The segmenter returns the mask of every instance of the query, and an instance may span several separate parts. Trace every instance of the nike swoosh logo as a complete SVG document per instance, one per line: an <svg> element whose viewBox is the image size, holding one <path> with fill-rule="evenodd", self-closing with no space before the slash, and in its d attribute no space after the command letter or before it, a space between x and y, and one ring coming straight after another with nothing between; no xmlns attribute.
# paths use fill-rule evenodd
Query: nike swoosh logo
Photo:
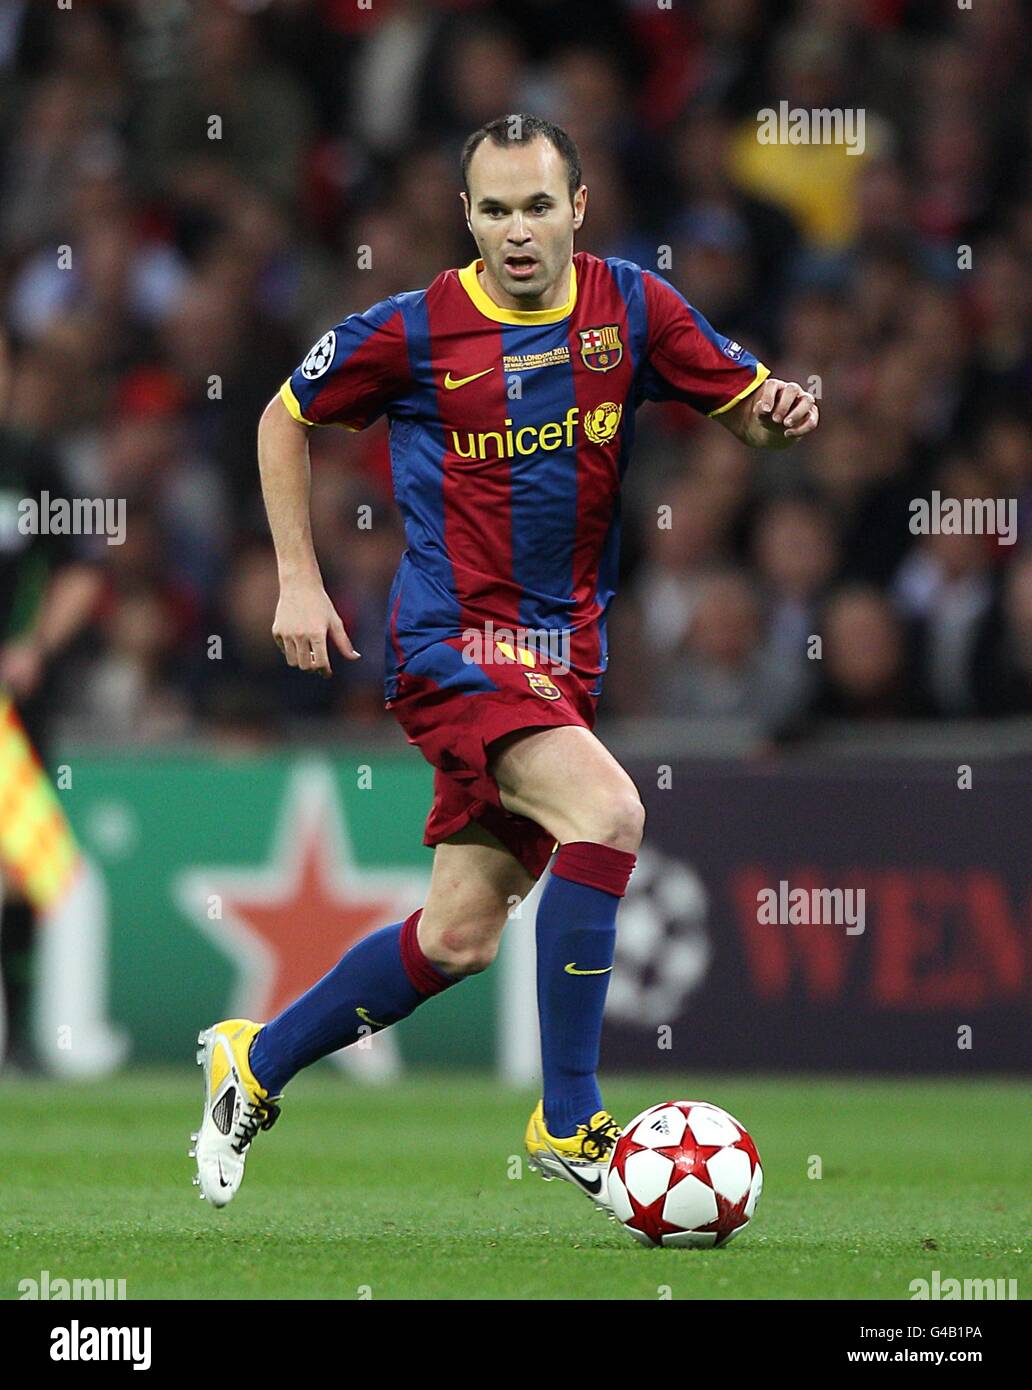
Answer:
<svg viewBox="0 0 1032 1390"><path fill-rule="evenodd" d="M370 1017L364 1007L356 1007L356 1014L366 1023L373 1026L381 1028L388 1026Z"/></svg>
<svg viewBox="0 0 1032 1390"><path fill-rule="evenodd" d="M452 377L450 371L446 373L444 380L444 385L446 389L451 390L457 389L493 371L495 367L491 367L482 371L463 378L456 379Z"/></svg>
<svg viewBox="0 0 1032 1390"><path fill-rule="evenodd" d="M601 1176L589 1180L584 1178L565 1162L557 1152L545 1141L550 1153L571 1178L588 1193L593 1196L597 1196L601 1192L602 1184Z"/></svg>
<svg viewBox="0 0 1032 1390"><path fill-rule="evenodd" d="M570 962L564 968L565 973L578 976L597 975L607 973L614 968L611 966L600 969L587 969L583 970L575 968L575 962Z"/></svg>
<svg viewBox="0 0 1032 1390"><path fill-rule="evenodd" d="M218 1174L220 1186L227 1189L231 1184L224 1180L221 1164L221 1159L218 1157L217 1162Z"/></svg>

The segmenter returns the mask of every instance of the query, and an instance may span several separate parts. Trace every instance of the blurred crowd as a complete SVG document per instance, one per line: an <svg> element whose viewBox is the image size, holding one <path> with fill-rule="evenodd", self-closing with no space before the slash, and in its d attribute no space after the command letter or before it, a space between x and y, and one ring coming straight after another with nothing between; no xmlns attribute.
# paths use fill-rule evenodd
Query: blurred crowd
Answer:
<svg viewBox="0 0 1032 1390"><path fill-rule="evenodd" d="M76 495L127 498L127 542L106 548L103 592L89 626L52 672L58 707L101 736L149 742L199 732L248 739L279 736L314 719L335 730L380 719L385 597L404 542L391 501L386 427L313 433L313 522L327 586L362 657L323 683L288 670L270 637L278 583L258 487L254 438L261 409L327 326L393 292L417 288L476 254L460 213L458 155L464 136L499 113L529 110L564 124L581 147L590 204L577 249L630 258L667 276L718 328L821 396L823 428L799 450L757 455L682 406L644 406L626 488L622 590L613 609L604 715L748 716L779 738L802 736L822 720L1032 714L1032 340L1029 310L1032 255L1027 12L1019 0L987 0L967 10L936 0L572 0L566 3L448 0L76 0L70 11L32 0L0 0L0 317L12 350L5 428L35 438ZM757 144L757 112L784 99L791 108L863 108L866 148ZM909 503L938 489L943 497L1014 499L1017 543L985 535L913 535Z"/></svg>

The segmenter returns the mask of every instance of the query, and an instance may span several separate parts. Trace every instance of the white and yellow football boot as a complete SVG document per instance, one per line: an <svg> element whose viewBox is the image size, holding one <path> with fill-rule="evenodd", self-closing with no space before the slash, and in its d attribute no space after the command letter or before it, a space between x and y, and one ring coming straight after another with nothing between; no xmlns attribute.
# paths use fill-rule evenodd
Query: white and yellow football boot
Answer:
<svg viewBox="0 0 1032 1390"><path fill-rule="evenodd" d="M247 1151L258 1130L270 1128L280 1115L279 1096L270 1097L257 1081L250 1068L248 1056L250 1046L262 1026L248 1020L236 1019L218 1023L198 1034L197 1062L204 1068L204 1107L200 1131L190 1136L195 1143L189 1155L196 1158L198 1171L192 1182L201 1189L200 1196L216 1207L225 1206L235 1195L242 1181Z"/></svg>
<svg viewBox="0 0 1032 1390"><path fill-rule="evenodd" d="M544 1117L543 1101L539 1101L528 1123L525 1140L529 1166L540 1173L547 1182L559 1177L571 1183L591 1199L596 1207L614 1219L607 1188L608 1169L614 1147L622 1132L613 1117L605 1110L596 1111L588 1123L579 1125L574 1135L567 1137L554 1137L548 1132Z"/></svg>

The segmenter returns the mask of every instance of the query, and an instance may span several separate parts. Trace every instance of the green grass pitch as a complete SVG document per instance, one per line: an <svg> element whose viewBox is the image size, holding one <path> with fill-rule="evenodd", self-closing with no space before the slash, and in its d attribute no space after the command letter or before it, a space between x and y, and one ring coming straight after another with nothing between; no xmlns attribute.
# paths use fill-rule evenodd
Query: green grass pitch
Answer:
<svg viewBox="0 0 1032 1390"><path fill-rule="evenodd" d="M380 1088L360 1087L323 1067L292 1082L278 1126L256 1140L238 1199L220 1213L198 1200L187 1150L200 1113L200 1072L134 1072L102 1085L67 1086L13 1078L0 1085L0 1297L17 1299L19 1280L41 1276L126 1279L128 1299L194 1297L384 1299L832 1298L907 1299L914 1278L1017 1278L1020 1299L1031 1289L1032 1198L1026 1178L1032 1123L1027 1088L1018 1081L918 1081L688 1076L673 1084L657 1077L608 1083L605 1101L621 1121L663 1098L707 1098L735 1113L757 1139L766 1185L752 1226L723 1251L642 1249L565 1182L545 1183L522 1163L522 1132L536 1096L507 1092L485 1075L419 1074ZM823 1177L807 1177L813 1154L821 1157Z"/></svg>

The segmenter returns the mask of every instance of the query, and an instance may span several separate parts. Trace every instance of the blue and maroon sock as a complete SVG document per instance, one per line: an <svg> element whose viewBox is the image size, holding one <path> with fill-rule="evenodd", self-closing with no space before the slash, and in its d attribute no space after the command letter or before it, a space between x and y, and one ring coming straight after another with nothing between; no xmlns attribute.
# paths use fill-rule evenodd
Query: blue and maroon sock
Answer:
<svg viewBox="0 0 1032 1390"><path fill-rule="evenodd" d="M570 1135L603 1106L596 1076L605 1001L615 952L617 910L636 860L635 854L592 842L572 842L560 847L537 911L537 984L544 1090L544 1117L549 1132L557 1138Z"/></svg>
<svg viewBox="0 0 1032 1390"><path fill-rule="evenodd" d="M389 925L362 939L344 955L335 967L261 1030L250 1047L249 1061L255 1077L270 1095L277 1095L296 1073L313 1062L368 1035L370 1028L386 1027L408 1016L424 1001L465 977L445 975L427 959L417 940L417 928L421 907L401 923Z"/></svg>

